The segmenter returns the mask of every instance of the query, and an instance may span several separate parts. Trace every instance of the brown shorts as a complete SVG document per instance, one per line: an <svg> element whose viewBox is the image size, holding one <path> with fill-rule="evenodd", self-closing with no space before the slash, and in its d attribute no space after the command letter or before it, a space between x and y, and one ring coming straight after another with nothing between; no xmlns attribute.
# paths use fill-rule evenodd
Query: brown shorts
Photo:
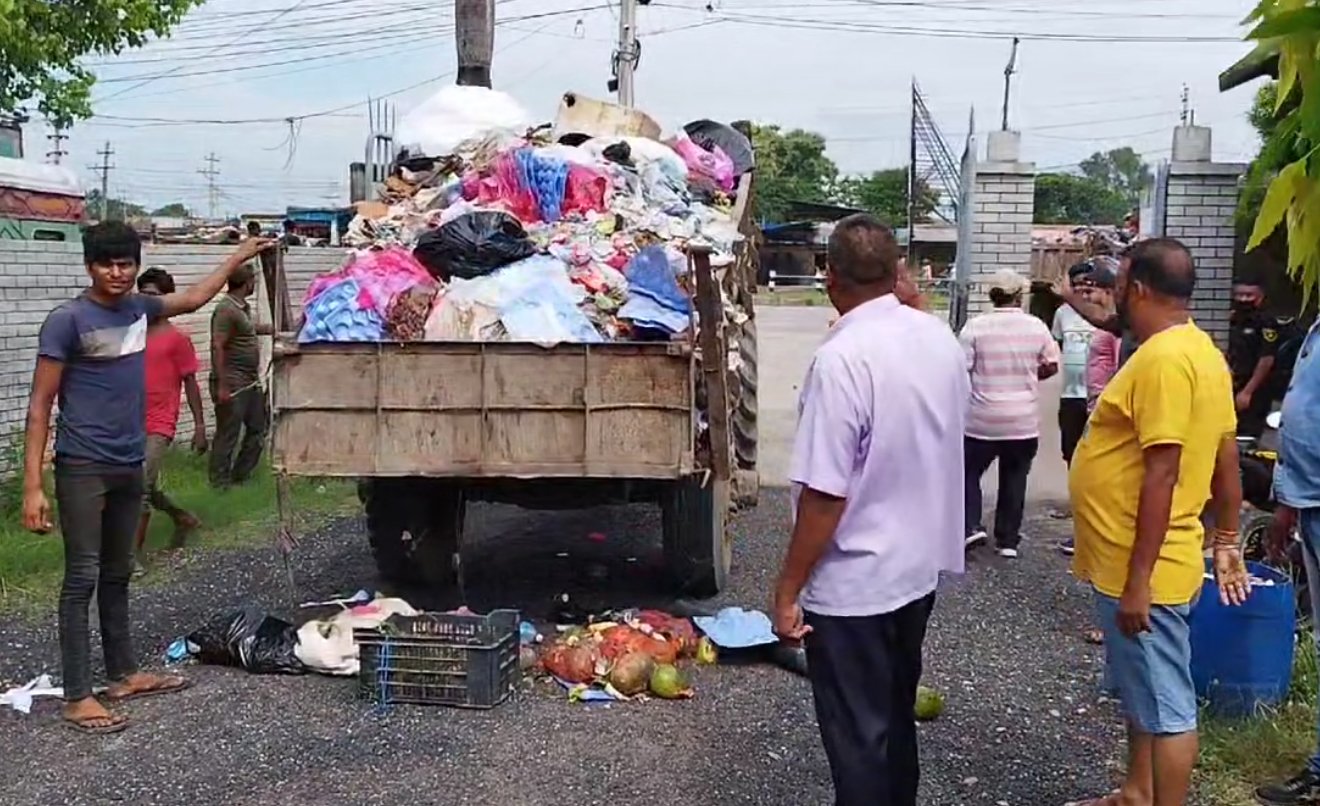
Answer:
<svg viewBox="0 0 1320 806"><path fill-rule="evenodd" d="M148 434L147 438L144 468L144 511L151 509L153 497L158 493L158 477L168 451L172 443L172 439L162 435Z"/></svg>

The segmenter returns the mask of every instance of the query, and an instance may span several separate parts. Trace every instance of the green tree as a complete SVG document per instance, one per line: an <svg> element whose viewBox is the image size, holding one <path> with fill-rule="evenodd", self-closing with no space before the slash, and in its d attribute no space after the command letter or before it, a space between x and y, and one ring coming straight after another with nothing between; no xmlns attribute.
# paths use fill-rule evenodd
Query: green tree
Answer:
<svg viewBox="0 0 1320 806"><path fill-rule="evenodd" d="M756 160L754 195L754 214L758 220L777 223L782 221L789 202L796 201L834 202L838 188L839 174L836 164L825 154L826 140L819 134L799 129L785 131L776 125L752 124L752 139Z"/></svg>
<svg viewBox="0 0 1320 806"><path fill-rule="evenodd" d="M847 177L839 182L837 194L840 202L868 211L895 228L907 226L908 184L908 172L906 168L893 168L874 172L865 176ZM914 214L917 223L929 222L931 213L940 202L939 192L923 180L919 179Z"/></svg>
<svg viewBox="0 0 1320 806"><path fill-rule="evenodd" d="M1286 225L1289 272L1302 285L1304 305L1320 286L1320 162L1315 155L1315 144L1320 144L1320 3L1315 0L1261 0L1246 20L1255 26L1247 36L1258 44L1250 59L1263 59L1277 54L1279 82L1274 92L1273 121L1259 159L1262 176L1273 174L1261 203L1248 246L1251 250L1266 242L1281 225ZM1275 171L1267 160L1283 164Z"/></svg>
<svg viewBox="0 0 1320 806"><path fill-rule="evenodd" d="M1096 178L1058 173L1040 174L1036 180L1034 203L1034 219L1037 224L1097 224L1104 225L1119 224L1130 211L1130 203L1121 191Z"/></svg>
<svg viewBox="0 0 1320 806"><path fill-rule="evenodd" d="M88 217L100 220L129 220L138 219L147 217L147 211L143 206L112 197L108 198L106 214L102 219L102 198L99 190L95 189L86 194L85 201Z"/></svg>
<svg viewBox="0 0 1320 806"><path fill-rule="evenodd" d="M1096 152L1078 165L1082 175L1117 191L1129 207L1135 207L1139 202L1142 191L1152 182L1152 171L1139 154L1129 146L1104 152Z"/></svg>
<svg viewBox="0 0 1320 806"><path fill-rule="evenodd" d="M151 212L152 216L183 218L191 217L191 212L187 206L180 202L175 202L163 206L156 209Z"/></svg>
<svg viewBox="0 0 1320 806"><path fill-rule="evenodd" d="M21 105L36 100L38 111L56 126L65 127L92 114L90 92L96 76L80 62L87 56L119 54L123 49L142 46L151 35L162 37L202 0L73 0L66 2L47 0L0 0L0 113L15 112Z"/></svg>

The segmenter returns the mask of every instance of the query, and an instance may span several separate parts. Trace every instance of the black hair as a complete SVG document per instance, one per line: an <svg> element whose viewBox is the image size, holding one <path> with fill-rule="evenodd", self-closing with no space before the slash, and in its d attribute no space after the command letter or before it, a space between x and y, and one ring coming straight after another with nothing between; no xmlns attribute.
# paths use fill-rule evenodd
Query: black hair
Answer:
<svg viewBox="0 0 1320 806"><path fill-rule="evenodd" d="M1124 252L1124 258L1129 261L1128 282L1138 281L1156 293L1183 302L1190 300L1195 287L1195 269L1191 253L1181 242L1171 238L1155 238L1136 243Z"/></svg>
<svg viewBox="0 0 1320 806"><path fill-rule="evenodd" d="M828 242L827 255L830 271L846 284L856 286L878 286L895 283L900 252L892 230L877 218L868 214L860 213L848 216L837 222Z"/></svg>
<svg viewBox="0 0 1320 806"><path fill-rule="evenodd" d="M88 266L130 259L139 264L141 260L141 239L137 232L124 221L106 221L86 228L83 233L84 264Z"/></svg>
<svg viewBox="0 0 1320 806"><path fill-rule="evenodd" d="M1095 270L1096 266L1092 261L1088 260L1078 263L1068 268L1067 273L1068 278L1075 281L1080 277L1089 274Z"/></svg>
<svg viewBox="0 0 1320 806"><path fill-rule="evenodd" d="M246 225L247 232L251 235L255 236L260 234L262 230L260 222L253 220L249 220Z"/></svg>
<svg viewBox="0 0 1320 806"><path fill-rule="evenodd" d="M176 288L173 277L164 269L157 267L152 267L140 274L137 280L137 287L140 292L147 286L154 286L163 294L173 294Z"/></svg>
<svg viewBox="0 0 1320 806"><path fill-rule="evenodd" d="M228 279L228 289L231 291L237 290L255 278L255 273L250 263L245 263L232 271Z"/></svg>

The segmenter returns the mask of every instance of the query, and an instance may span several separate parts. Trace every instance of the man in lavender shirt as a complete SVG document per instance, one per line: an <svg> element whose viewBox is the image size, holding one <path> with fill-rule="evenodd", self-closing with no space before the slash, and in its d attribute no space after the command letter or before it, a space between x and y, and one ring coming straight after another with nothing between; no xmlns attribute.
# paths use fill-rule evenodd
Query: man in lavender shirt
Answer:
<svg viewBox="0 0 1320 806"><path fill-rule="evenodd" d="M841 316L817 351L804 383L790 473L794 488L794 527L774 598L774 629L787 642L804 640L818 719L835 786L837 806L915 806L917 797L918 757L914 705L922 664L922 646L940 572L963 570L963 432L970 393L965 358L957 340L943 321L901 303L893 292L904 285L893 232L870 215L854 215L839 221L828 245L827 293Z"/></svg>

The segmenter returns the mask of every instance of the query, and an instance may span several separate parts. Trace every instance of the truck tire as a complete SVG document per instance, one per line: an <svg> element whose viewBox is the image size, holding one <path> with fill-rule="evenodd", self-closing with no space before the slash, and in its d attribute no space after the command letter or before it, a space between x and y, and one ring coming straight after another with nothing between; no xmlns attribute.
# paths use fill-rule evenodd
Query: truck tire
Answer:
<svg viewBox="0 0 1320 806"><path fill-rule="evenodd" d="M738 392L733 421L734 446L738 468L745 470L755 470L757 465L758 443L758 345L755 319L748 319L738 331L738 349L741 360L737 374Z"/></svg>
<svg viewBox="0 0 1320 806"><path fill-rule="evenodd" d="M727 530L730 491L728 482L701 474L675 481L664 494L661 500L665 561L679 596L705 598L717 595L726 586L731 566L731 540Z"/></svg>
<svg viewBox="0 0 1320 806"><path fill-rule="evenodd" d="M369 541L380 576L391 583L406 585L449 586L454 582L454 556L461 542L465 511L465 501L460 487L435 481L406 479L369 479L359 484L359 494L364 503Z"/></svg>

